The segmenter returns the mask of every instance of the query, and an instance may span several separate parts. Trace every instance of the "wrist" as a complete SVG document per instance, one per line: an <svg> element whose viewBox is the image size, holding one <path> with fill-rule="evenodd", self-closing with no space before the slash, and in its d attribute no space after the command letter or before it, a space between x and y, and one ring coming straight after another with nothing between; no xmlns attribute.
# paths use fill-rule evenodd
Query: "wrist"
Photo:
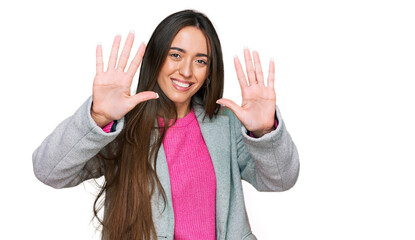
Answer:
<svg viewBox="0 0 415 240"><path fill-rule="evenodd" d="M263 130L252 131L251 133L252 135L251 137L259 138L265 135L266 134L271 132L277 129L278 123L277 117L275 115L274 124L271 128L270 128Z"/></svg>
<svg viewBox="0 0 415 240"><path fill-rule="evenodd" d="M276 129L274 126L271 128L262 130L252 131L253 136L257 138L259 138L265 135L266 134L271 132Z"/></svg>
<svg viewBox="0 0 415 240"><path fill-rule="evenodd" d="M91 108L91 112L90 110L91 117L97 125L98 126L102 128L109 124L109 123L113 121L108 119L105 116L94 111L92 105Z"/></svg>

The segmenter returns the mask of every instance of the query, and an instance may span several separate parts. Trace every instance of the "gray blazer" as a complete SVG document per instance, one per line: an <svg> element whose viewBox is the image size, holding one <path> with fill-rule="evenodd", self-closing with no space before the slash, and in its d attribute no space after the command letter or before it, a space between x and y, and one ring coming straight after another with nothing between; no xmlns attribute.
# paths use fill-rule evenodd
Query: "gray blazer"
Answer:
<svg viewBox="0 0 415 240"><path fill-rule="evenodd" d="M194 110L214 166L217 187L216 194L216 235L218 240L242 240L257 239L251 231L245 207L241 179L248 182L259 191L283 191L291 188L296 182L299 172L299 159L297 149L286 129L278 109L277 110L277 118L279 123L277 129L259 138L251 138L241 123L229 109L223 108L217 117L211 120L207 117L203 120L204 112L202 107L195 105ZM43 142L33 154L33 160L34 172L37 178L44 183L55 188L62 188L75 186L91 177L86 169L92 167L99 170L93 177L100 177L103 173L100 160L94 156L102 150L104 146L112 142L122 129L124 125L124 118L119 121L114 132L106 133L96 125L90 115L92 96L73 115L62 122ZM157 192L152 198L152 206L153 218L158 238L173 240L174 230L174 219L168 167L163 147L159 151L157 162L157 174L167 196L166 210L162 211L164 204L162 198L157 197Z"/></svg>

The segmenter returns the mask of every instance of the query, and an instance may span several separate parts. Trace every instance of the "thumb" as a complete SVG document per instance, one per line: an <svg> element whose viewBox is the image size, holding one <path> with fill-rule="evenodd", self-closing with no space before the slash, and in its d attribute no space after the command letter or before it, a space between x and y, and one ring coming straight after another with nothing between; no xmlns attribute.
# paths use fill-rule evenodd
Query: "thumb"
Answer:
<svg viewBox="0 0 415 240"><path fill-rule="evenodd" d="M223 105L227 107L236 115L238 119L241 119L242 113L242 108L233 101L228 99L222 98L218 100L217 101L216 103Z"/></svg>
<svg viewBox="0 0 415 240"><path fill-rule="evenodd" d="M133 106L133 108L138 104L142 102L147 101L152 99L156 99L160 97L159 96L156 92L150 91L142 91L144 92L140 92L132 96L131 97L129 101L130 101L131 106Z"/></svg>

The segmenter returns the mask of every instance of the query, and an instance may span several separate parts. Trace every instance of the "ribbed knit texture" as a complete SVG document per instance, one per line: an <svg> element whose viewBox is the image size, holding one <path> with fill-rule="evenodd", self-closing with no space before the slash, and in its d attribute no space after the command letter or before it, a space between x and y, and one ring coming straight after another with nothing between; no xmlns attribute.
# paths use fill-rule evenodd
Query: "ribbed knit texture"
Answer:
<svg viewBox="0 0 415 240"><path fill-rule="evenodd" d="M201 133L199 125L193 110L183 118L177 120L175 124L169 128L164 138L163 145L167 160L170 178L172 198L175 222L174 235L174 240L187 240L202 239L206 240L215 239L215 208L216 180L213 165L207 148Z"/></svg>
<svg viewBox="0 0 415 240"><path fill-rule="evenodd" d="M111 132L111 129L114 123L114 121L112 121L101 129L103 130L103 131L107 133Z"/></svg>

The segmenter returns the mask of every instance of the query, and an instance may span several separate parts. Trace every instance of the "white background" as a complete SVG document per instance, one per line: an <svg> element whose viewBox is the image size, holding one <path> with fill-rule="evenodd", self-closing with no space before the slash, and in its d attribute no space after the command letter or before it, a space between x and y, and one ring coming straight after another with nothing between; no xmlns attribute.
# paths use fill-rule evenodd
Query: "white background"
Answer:
<svg viewBox="0 0 415 240"><path fill-rule="evenodd" d="M0 42L1 166L0 182L1 186L0 213L2 239L99 239L99 234L90 223L95 190L89 182L71 189L56 190L42 184L33 175L31 154L56 125L75 111L91 93L95 67L95 47L97 42L102 42L106 60L115 34L120 33L125 37L130 30L136 30L136 50L140 41L147 41L157 24L169 14L183 9L192 8L206 13L215 25L222 42L225 62L225 96L240 103L240 93L232 62L233 54L242 57L243 46L259 51L264 67L271 57L276 61L276 84L277 101L287 126L299 150L301 165L300 177L295 188L283 193L259 193L248 184L244 185L248 213L253 231L259 239L415 239L415 155L414 151L415 117L414 109L415 97L413 83L415 79L415 7L413 1L352 0L346 1L243 1L100 1L73 0L69 1L2 1L0 8Z"/></svg>

